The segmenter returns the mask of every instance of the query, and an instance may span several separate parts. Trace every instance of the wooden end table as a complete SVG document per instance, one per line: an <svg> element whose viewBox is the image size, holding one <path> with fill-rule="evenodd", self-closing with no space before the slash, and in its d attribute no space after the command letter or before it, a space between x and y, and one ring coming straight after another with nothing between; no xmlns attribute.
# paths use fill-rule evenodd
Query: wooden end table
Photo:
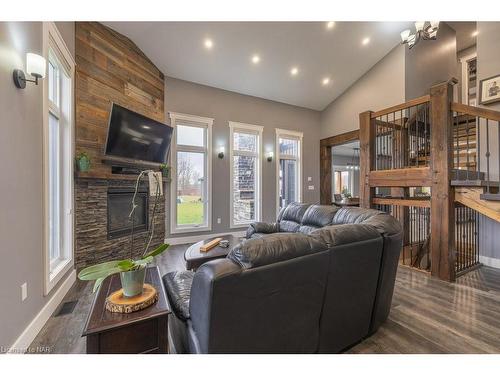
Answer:
<svg viewBox="0 0 500 375"><path fill-rule="evenodd" d="M136 353L168 353L168 316L171 312L168 303L164 287L160 275L159 270L156 266L147 268L145 282L154 286L158 293L158 301L151 306L139 311L127 314L109 312L105 308L105 301L107 296L121 288L120 275L116 274L109 277L104 281L95 296L82 335L87 337L87 354L102 353L110 354L119 353L129 354Z"/></svg>
<svg viewBox="0 0 500 375"><path fill-rule="evenodd" d="M231 234L229 235L217 236L206 240L200 241L190 246L186 251L184 255L186 263L186 269L191 270L195 270L204 263L214 259L225 258L229 252L232 248L240 243L239 238ZM225 248L217 246L206 252L201 252L200 247L214 239L219 237L223 239L229 241L229 246Z"/></svg>

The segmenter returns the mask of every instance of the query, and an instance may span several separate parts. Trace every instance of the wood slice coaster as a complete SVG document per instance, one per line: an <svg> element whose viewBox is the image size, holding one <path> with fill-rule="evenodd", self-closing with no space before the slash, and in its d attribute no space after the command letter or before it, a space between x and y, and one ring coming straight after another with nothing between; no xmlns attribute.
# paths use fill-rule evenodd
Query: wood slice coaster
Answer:
<svg viewBox="0 0 500 375"><path fill-rule="evenodd" d="M130 313L144 309L150 306L155 303L158 299L158 292L152 285L145 283L142 294L132 297L125 297L123 294L123 289L119 289L119 290L113 293L106 298L105 308L111 312L126 313Z"/></svg>

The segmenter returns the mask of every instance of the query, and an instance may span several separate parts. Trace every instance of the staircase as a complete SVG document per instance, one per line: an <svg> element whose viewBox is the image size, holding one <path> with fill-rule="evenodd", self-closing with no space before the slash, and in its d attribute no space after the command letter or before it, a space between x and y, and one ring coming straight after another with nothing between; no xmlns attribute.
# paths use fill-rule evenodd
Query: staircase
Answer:
<svg viewBox="0 0 500 375"><path fill-rule="evenodd" d="M455 189L455 200L468 207L492 219L500 222L500 197L498 176L500 175L500 163L499 142L492 142L495 138L500 140L500 112L460 104L452 103L451 108L454 114L453 121L453 128L454 154L453 159L454 167L451 184ZM493 152L497 155L497 161L494 166L490 159ZM484 154L485 165L480 166L480 156ZM479 136L483 133L483 137Z"/></svg>
<svg viewBox="0 0 500 375"><path fill-rule="evenodd" d="M428 94L379 111L367 111L360 114L360 203L362 207L371 207L386 211L400 221L404 234L400 264L423 271L447 281L454 281L458 276L479 266L480 215L500 222L500 112L452 102L452 81L432 86ZM421 199L415 194L426 195L426 199Z"/></svg>

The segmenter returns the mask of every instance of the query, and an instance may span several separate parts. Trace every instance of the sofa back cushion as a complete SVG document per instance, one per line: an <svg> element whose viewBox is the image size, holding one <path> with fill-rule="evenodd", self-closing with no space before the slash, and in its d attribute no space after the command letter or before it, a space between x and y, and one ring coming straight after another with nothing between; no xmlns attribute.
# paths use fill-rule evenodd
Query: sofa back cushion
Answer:
<svg viewBox="0 0 500 375"><path fill-rule="evenodd" d="M366 220L374 216L379 215L384 213L378 210L355 207L343 207L338 210L335 214L332 221L332 225L345 224L355 224L362 223Z"/></svg>
<svg viewBox="0 0 500 375"><path fill-rule="evenodd" d="M301 203L294 202L287 205L285 209L280 213L278 218L279 224L279 232L296 232L299 230L302 219L306 211L310 205Z"/></svg>
<svg viewBox="0 0 500 375"><path fill-rule="evenodd" d="M274 233L261 238L254 238L246 241L234 247L226 257L245 269L249 269L267 265L327 250L327 246L325 242L300 233Z"/></svg>
<svg viewBox="0 0 500 375"><path fill-rule="evenodd" d="M302 218L301 224L299 230L300 233L308 234L317 229L331 224L332 221L335 214L339 209L338 207L331 205L320 205L314 204L309 206Z"/></svg>

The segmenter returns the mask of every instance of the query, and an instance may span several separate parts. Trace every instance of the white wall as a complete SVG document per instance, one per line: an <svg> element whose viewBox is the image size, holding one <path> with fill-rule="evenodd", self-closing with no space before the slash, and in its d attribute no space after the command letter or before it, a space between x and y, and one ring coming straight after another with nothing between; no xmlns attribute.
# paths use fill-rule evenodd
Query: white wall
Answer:
<svg viewBox="0 0 500 375"><path fill-rule="evenodd" d="M42 147L43 141L42 124L43 98L41 85L28 84L24 90L17 89L13 84L12 73L15 68L25 69L25 57L27 52L42 54L42 22L0 22L0 112L2 116L0 130L0 173L2 180L0 187L0 195L2 202L0 213L0 255L2 260L0 270L0 298L2 302L0 310L0 347L7 350L54 295L59 287L55 287L48 296L44 296L43 238L42 203L43 186L42 165ZM26 281L28 295L26 301L21 301L21 285Z"/></svg>
<svg viewBox="0 0 500 375"><path fill-rule="evenodd" d="M405 46L400 45L396 47L358 80L340 96L325 108L321 114L320 125L320 135L321 139L351 131L359 128L359 113L369 110L376 111L394 105L405 102Z"/></svg>
<svg viewBox="0 0 500 375"><path fill-rule="evenodd" d="M478 34L477 39L477 52L478 82L483 79L500 74L500 22L478 22L477 25ZM499 267L500 261L500 223L492 220L485 217L481 217L480 225L481 225L480 251L481 259L484 264ZM498 180L500 174L498 169L499 147L497 132L497 123L491 121L492 125L490 131L490 150L491 154L490 163L493 180ZM485 124L483 123L481 127L481 170L485 172L486 166L486 159L484 155L486 142L486 137ZM500 101L483 107L495 110L500 111Z"/></svg>

